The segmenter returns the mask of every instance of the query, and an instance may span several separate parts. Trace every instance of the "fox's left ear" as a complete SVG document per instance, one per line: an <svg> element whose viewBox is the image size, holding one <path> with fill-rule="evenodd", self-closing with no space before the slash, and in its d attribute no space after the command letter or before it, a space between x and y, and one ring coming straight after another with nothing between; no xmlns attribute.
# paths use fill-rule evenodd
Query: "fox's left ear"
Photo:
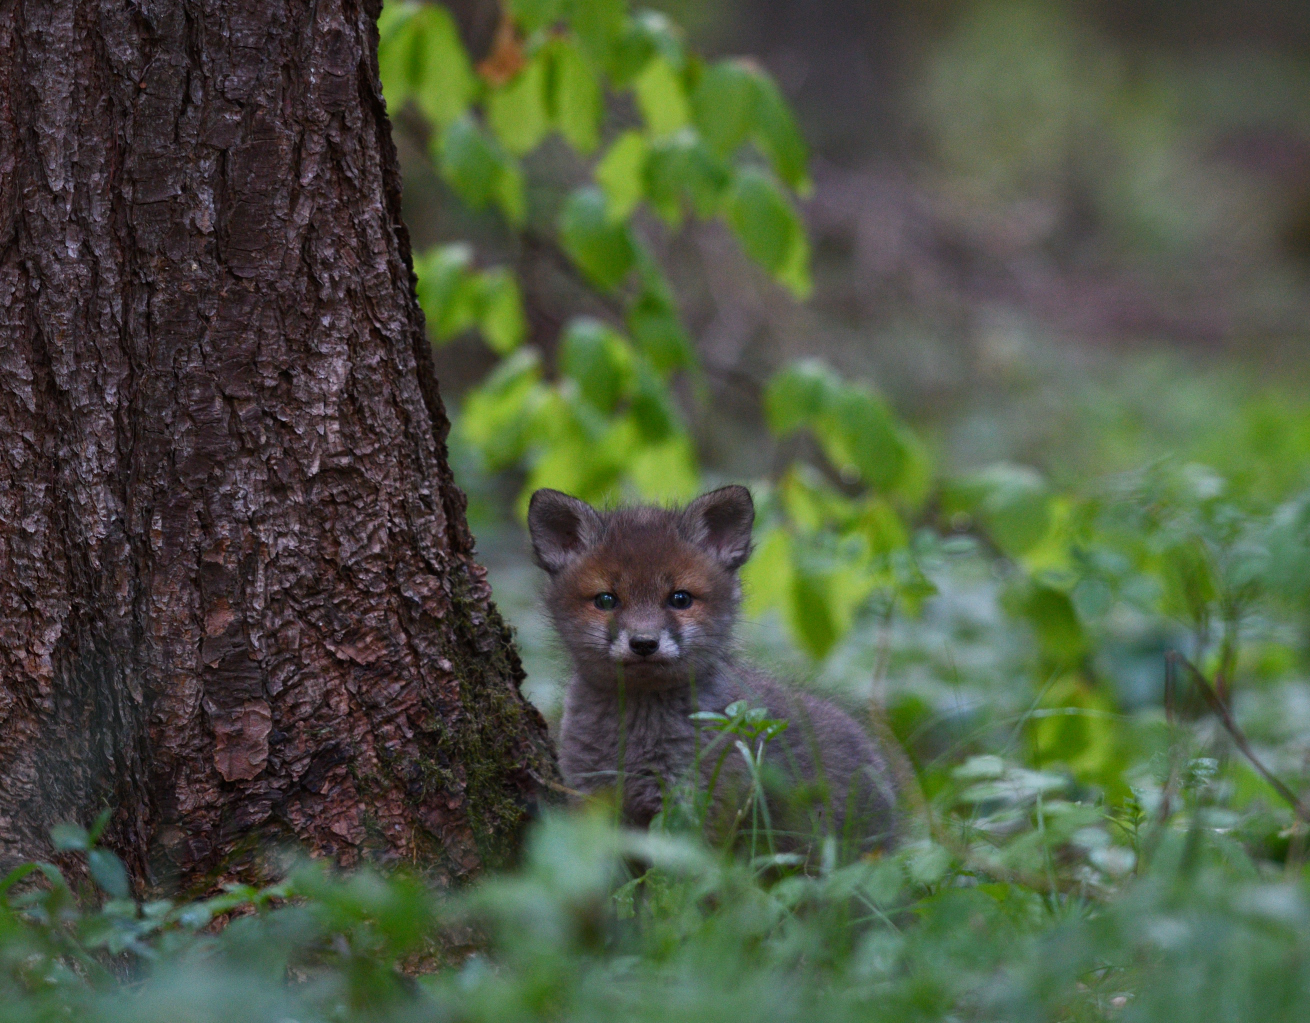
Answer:
<svg viewBox="0 0 1310 1023"><path fill-rule="evenodd" d="M604 527L601 516L587 503L558 491L544 488L535 491L530 500L528 512L528 525L537 564L553 576L581 554L600 540Z"/></svg>
<svg viewBox="0 0 1310 1023"><path fill-rule="evenodd" d="M739 569L749 558L752 548L751 536L754 518L754 507L750 492L745 486L733 485L713 491L698 498L689 504L682 514L683 529L691 541L710 553L725 567L731 570Z"/></svg>

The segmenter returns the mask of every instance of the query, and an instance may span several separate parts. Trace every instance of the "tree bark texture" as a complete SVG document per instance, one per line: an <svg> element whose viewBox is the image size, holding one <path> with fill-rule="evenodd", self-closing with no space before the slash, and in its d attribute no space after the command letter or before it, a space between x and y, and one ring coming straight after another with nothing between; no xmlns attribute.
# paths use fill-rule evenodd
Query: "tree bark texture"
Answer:
<svg viewBox="0 0 1310 1023"><path fill-rule="evenodd" d="M518 692L523 671L479 565L444 449L448 425L434 378L400 213L400 179L376 70L376 0L0 0L0 866L48 853L47 828L113 808L108 838L143 885L203 886L264 868L250 850L288 839L348 865L367 855L416 861L453 880L507 856L543 780L556 777L544 722Z"/></svg>

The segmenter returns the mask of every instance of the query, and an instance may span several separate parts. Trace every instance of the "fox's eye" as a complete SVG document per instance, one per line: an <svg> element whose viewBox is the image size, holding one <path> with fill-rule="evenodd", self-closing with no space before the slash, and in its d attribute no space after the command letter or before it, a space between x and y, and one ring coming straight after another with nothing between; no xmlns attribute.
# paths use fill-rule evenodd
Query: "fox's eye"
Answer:
<svg viewBox="0 0 1310 1023"><path fill-rule="evenodd" d="M693 603L694 599L690 593L684 590L679 590L673 592L669 598L669 605L675 609L681 610L689 608Z"/></svg>
<svg viewBox="0 0 1310 1023"><path fill-rule="evenodd" d="M613 593L605 592L598 595L594 598L594 605L599 609L603 611L609 611L614 609L618 604L618 599Z"/></svg>

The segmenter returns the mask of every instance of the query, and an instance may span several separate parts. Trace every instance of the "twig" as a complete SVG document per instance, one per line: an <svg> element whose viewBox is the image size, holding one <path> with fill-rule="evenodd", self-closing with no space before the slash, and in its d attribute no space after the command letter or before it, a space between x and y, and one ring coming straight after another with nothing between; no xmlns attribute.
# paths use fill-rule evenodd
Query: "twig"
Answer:
<svg viewBox="0 0 1310 1023"><path fill-rule="evenodd" d="M1257 771L1281 797L1289 803L1297 817L1310 824L1310 811L1296 794L1269 770L1257 756L1246 737L1232 716L1228 708L1202 673L1189 659L1175 650L1166 655L1167 659L1183 665L1187 670L1210 708L1216 715L1239 749Z"/></svg>

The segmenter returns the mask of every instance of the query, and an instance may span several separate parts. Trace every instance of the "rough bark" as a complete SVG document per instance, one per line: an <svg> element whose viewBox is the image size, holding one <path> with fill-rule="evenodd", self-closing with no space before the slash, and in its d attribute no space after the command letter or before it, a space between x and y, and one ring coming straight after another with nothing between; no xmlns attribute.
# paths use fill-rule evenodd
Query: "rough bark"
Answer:
<svg viewBox="0 0 1310 1023"><path fill-rule="evenodd" d="M0 865L48 853L47 828L113 807L109 838L144 885L199 885L262 868L249 851L286 838L349 865L366 855L413 860L454 879L504 857L554 761L542 719L518 693L523 672L484 578L445 455L447 420L437 391L400 213L400 179L375 67L377 1L335 0L0 0Z"/></svg>

